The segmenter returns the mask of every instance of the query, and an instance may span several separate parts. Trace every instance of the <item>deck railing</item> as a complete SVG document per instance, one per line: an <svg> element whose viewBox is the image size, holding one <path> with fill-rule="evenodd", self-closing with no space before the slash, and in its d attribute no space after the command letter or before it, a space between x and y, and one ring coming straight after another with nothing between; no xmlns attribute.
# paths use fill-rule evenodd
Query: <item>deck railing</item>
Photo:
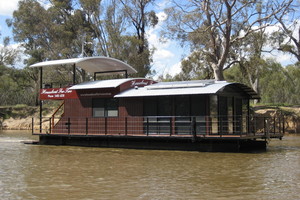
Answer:
<svg viewBox="0 0 300 200"><path fill-rule="evenodd" d="M281 117L268 117L216 116L162 116L152 116L144 117L115 117L93 118L72 118L64 117L55 119L51 118L42 118L42 131L40 131L40 127L34 126L34 120L33 123L33 134L53 134L76 135L107 135L150 136L188 136L193 137L234 136L263 137L267 138L278 137L282 137L284 132L284 119ZM57 122L54 125L53 121Z"/></svg>

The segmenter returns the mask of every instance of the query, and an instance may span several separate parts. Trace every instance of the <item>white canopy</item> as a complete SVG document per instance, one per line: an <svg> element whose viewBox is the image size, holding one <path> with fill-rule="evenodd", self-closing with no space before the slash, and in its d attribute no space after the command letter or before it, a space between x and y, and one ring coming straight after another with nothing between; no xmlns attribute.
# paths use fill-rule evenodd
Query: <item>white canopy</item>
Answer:
<svg viewBox="0 0 300 200"><path fill-rule="evenodd" d="M68 89L72 90L87 89L96 89L111 88L115 88L124 83L131 80L135 80L130 78L128 79L120 79L102 80L94 81L81 83L73 86Z"/></svg>
<svg viewBox="0 0 300 200"><path fill-rule="evenodd" d="M247 86L242 84L236 83L231 83L224 81L202 80L192 81L170 82L162 82L150 85L143 87L131 89L125 91L115 96L116 98L129 97L142 97L157 96L180 95L186 95L207 94L216 94L226 87L231 85L235 87L246 94L252 99L260 99L259 95Z"/></svg>
<svg viewBox="0 0 300 200"><path fill-rule="evenodd" d="M113 58L98 56L100 57L90 57L78 58L66 59L47 61L34 64L29 67L44 67L48 66L67 65L74 65L83 69L88 72L92 73L99 72L105 72L122 71L127 71L128 74L136 73L137 72L134 68L127 64L119 60Z"/></svg>

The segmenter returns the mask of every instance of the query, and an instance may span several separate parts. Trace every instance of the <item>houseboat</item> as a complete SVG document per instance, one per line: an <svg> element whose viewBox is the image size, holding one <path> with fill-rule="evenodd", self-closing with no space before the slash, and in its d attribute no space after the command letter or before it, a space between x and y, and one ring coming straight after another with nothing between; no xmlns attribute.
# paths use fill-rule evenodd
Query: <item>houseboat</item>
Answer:
<svg viewBox="0 0 300 200"><path fill-rule="evenodd" d="M257 150L266 149L267 142L272 138L282 138L284 131L284 119L280 117L274 118L259 118L252 114L248 102L252 99L258 99L259 95L247 86L239 83L230 83L225 81L205 80L170 82L158 82L145 78L127 78L131 74L136 73L135 69L122 61L106 57L88 57L41 62L30 66L39 68L40 74L40 117L38 129L33 119L32 124L32 133L39 136L39 144L56 145L71 145L101 147L180 150L209 151L230 151ZM53 83L43 83L43 68L48 67L72 65L73 80L68 86L53 87ZM43 117L43 102L51 100L53 101L60 100L61 104L51 117ZM77 83L76 76L76 67L95 77L93 81ZM98 74L120 74L118 79L102 80L97 80Z"/></svg>

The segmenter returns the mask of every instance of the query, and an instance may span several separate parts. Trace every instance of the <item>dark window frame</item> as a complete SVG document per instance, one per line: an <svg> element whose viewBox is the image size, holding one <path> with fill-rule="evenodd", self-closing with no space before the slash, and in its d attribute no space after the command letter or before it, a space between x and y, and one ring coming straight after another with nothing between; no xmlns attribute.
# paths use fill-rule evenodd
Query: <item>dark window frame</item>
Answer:
<svg viewBox="0 0 300 200"><path fill-rule="evenodd" d="M92 101L92 116L95 118L115 117L119 117L119 100L115 98L93 98ZM103 115L96 115L96 113L95 113L97 108L101 109L102 107L103 111ZM110 110L111 111L115 111L118 113L115 115L109 115Z"/></svg>

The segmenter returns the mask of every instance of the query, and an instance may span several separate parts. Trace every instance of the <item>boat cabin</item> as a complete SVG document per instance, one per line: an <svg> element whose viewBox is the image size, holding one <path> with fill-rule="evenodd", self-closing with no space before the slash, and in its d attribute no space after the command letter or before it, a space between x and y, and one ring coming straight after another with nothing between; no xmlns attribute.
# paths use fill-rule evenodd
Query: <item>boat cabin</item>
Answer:
<svg viewBox="0 0 300 200"><path fill-rule="evenodd" d="M42 117L42 102L41 107L39 129L34 129L33 121L33 134L40 135L40 142L46 144L61 144L94 146L165 149L207 150L213 146L235 146L232 148L240 148L241 144L253 146L265 146L267 138L281 138L283 134L283 119L257 119L250 111L249 100L260 98L252 89L245 85L237 83L230 83L225 81L205 80L170 82L159 82L144 78L128 78L128 74L136 73L132 67L118 60L105 57L71 59L38 63L31 67L40 67L40 78L43 77L43 67L57 65L64 65L69 64L73 65L73 84L66 87L52 88L50 84L40 88L40 100L62 100L63 102L51 117L46 118ZM79 67L94 75L95 80L76 84L75 67ZM97 74L124 73L124 78L105 80L97 80ZM45 85L41 79L41 87Z"/></svg>

